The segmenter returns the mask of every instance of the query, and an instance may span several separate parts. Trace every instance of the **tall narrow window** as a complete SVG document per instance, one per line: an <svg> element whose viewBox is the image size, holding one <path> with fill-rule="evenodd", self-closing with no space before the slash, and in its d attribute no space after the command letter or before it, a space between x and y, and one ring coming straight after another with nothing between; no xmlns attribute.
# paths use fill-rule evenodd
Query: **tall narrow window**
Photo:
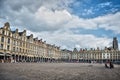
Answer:
<svg viewBox="0 0 120 80"><path fill-rule="evenodd" d="M11 49L10 48L9 44L7 47L7 50Z"/></svg>
<svg viewBox="0 0 120 80"><path fill-rule="evenodd" d="M2 35L1 42L4 42L4 37Z"/></svg>
<svg viewBox="0 0 120 80"><path fill-rule="evenodd" d="M18 48L17 46L17 50L18 52Z"/></svg>
<svg viewBox="0 0 120 80"><path fill-rule="evenodd" d="M9 36L11 36L11 33L9 31Z"/></svg>
<svg viewBox="0 0 120 80"><path fill-rule="evenodd" d="M3 29L2 33L4 36L5 31Z"/></svg>
<svg viewBox="0 0 120 80"><path fill-rule="evenodd" d="M21 49L20 47L20 51L21 53Z"/></svg>
<svg viewBox="0 0 120 80"><path fill-rule="evenodd" d="M1 44L0 49L3 49L3 44Z"/></svg>
<svg viewBox="0 0 120 80"><path fill-rule="evenodd" d="M8 43L10 43L10 39L8 37Z"/></svg>
<svg viewBox="0 0 120 80"><path fill-rule="evenodd" d="M15 47L13 47L13 51L15 51Z"/></svg>

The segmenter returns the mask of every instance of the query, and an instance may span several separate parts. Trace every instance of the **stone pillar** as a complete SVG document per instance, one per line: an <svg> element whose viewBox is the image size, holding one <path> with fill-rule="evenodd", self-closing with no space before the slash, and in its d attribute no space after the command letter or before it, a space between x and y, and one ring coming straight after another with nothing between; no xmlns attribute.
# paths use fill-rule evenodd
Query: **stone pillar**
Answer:
<svg viewBox="0 0 120 80"><path fill-rule="evenodd" d="M18 54L17 60L19 63L19 56Z"/></svg>
<svg viewBox="0 0 120 80"><path fill-rule="evenodd" d="M4 64L6 60L6 55L4 55Z"/></svg>

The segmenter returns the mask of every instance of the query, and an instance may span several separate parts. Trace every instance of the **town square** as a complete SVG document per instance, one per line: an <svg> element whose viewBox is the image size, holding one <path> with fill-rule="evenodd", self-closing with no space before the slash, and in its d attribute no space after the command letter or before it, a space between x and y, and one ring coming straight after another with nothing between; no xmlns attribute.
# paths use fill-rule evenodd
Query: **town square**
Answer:
<svg viewBox="0 0 120 80"><path fill-rule="evenodd" d="M114 69L108 69L104 67L104 64L97 64L93 63L95 64L79 63L9 63L3 64L5 63L0 63L0 80L119 80L120 78L120 65L115 65Z"/></svg>
<svg viewBox="0 0 120 80"><path fill-rule="evenodd" d="M120 0L0 0L0 80L120 80Z"/></svg>

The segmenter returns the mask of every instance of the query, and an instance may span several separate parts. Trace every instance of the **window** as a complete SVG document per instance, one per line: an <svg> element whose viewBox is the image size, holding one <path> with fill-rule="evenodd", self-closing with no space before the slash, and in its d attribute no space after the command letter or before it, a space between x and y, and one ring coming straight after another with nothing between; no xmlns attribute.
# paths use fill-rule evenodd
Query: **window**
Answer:
<svg viewBox="0 0 120 80"><path fill-rule="evenodd" d="M20 47L20 51L21 53L21 49Z"/></svg>
<svg viewBox="0 0 120 80"><path fill-rule="evenodd" d="M15 51L15 47L13 47L13 51Z"/></svg>
<svg viewBox="0 0 120 80"><path fill-rule="evenodd" d="M10 47L10 46L8 44L7 49L8 51Z"/></svg>
<svg viewBox="0 0 120 80"><path fill-rule="evenodd" d="M3 44L1 44L0 49L3 49Z"/></svg>
<svg viewBox="0 0 120 80"><path fill-rule="evenodd" d="M22 42L20 42L20 46L22 46Z"/></svg>
<svg viewBox="0 0 120 80"><path fill-rule="evenodd" d="M13 42L14 46L15 44L15 39Z"/></svg>
<svg viewBox="0 0 120 80"><path fill-rule="evenodd" d="M8 37L8 43L10 43L10 39Z"/></svg>
<svg viewBox="0 0 120 80"><path fill-rule="evenodd" d="M11 36L11 33L9 31L9 36Z"/></svg>
<svg viewBox="0 0 120 80"><path fill-rule="evenodd" d="M5 31L3 29L2 33L4 36Z"/></svg>
<svg viewBox="0 0 120 80"><path fill-rule="evenodd" d="M4 42L4 37L2 35L1 42Z"/></svg>
<svg viewBox="0 0 120 80"><path fill-rule="evenodd" d="M17 40L17 46L19 46L19 42Z"/></svg>
<svg viewBox="0 0 120 80"><path fill-rule="evenodd" d="M17 50L18 52L18 48L17 46Z"/></svg>

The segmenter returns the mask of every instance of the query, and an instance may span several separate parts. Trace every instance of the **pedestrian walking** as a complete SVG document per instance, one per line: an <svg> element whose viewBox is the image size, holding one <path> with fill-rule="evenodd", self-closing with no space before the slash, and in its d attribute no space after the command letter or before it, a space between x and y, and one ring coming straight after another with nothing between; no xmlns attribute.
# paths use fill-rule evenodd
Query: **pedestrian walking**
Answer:
<svg viewBox="0 0 120 80"><path fill-rule="evenodd" d="M105 68L109 68L106 62L105 64Z"/></svg>
<svg viewBox="0 0 120 80"><path fill-rule="evenodd" d="M114 68L114 66L112 62L110 62L109 61L110 69L113 68Z"/></svg>

